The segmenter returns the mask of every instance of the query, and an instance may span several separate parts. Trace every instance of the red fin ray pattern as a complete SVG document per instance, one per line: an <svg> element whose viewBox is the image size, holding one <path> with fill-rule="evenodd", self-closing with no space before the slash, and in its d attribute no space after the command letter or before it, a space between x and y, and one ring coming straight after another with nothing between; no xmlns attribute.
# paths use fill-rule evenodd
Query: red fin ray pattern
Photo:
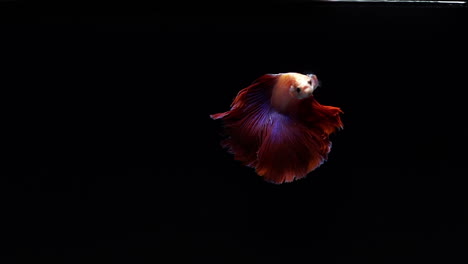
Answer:
<svg viewBox="0 0 468 264"><path fill-rule="evenodd" d="M337 107L320 105L313 96L300 101L297 109L292 113L279 113L270 105L271 93L277 79L277 75L264 75L258 79L250 86L241 90L231 105L231 111L210 115L214 119L222 119L228 138L223 141L222 145L234 154L234 158L240 161L245 165L255 168L256 172L268 182L279 184L303 178L310 172L317 168L326 160L331 149L330 134L343 127L340 117L341 109Z"/></svg>

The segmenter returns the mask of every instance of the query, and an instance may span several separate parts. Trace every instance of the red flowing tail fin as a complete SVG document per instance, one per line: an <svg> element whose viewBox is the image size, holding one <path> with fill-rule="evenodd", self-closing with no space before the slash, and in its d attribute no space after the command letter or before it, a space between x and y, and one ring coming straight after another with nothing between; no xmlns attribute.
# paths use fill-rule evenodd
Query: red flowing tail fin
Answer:
<svg viewBox="0 0 468 264"><path fill-rule="evenodd" d="M279 184L303 178L310 172L314 170L326 161L331 148L331 143L329 139L330 134L343 127L341 119L339 115L342 112L340 108L329 106L325 106L318 103L312 96L302 101L299 110L298 115L293 117L277 113L272 114L271 123L266 131L264 139L258 153L258 163L256 169L257 173L265 178L265 180L274 183Z"/></svg>
<svg viewBox="0 0 468 264"><path fill-rule="evenodd" d="M224 123L225 131L228 137L221 144L234 154L235 159L240 161L245 165L255 168L257 173L267 181L278 184L302 178L318 167L326 160L331 149L331 143L328 136L343 126L340 117L341 110L336 107L320 105L313 96L298 101L297 107L287 108L291 111L278 112L271 104L271 96L279 75L264 75L255 81L252 85L240 91L234 100L229 111L210 115L214 119L221 119Z"/></svg>
<svg viewBox="0 0 468 264"><path fill-rule="evenodd" d="M268 121L268 113L271 111L270 104L271 91L277 80L277 75L267 74L257 79L249 86L241 90L237 95L231 105L231 110L223 113L219 113L209 116L214 119L222 119L226 133L229 137L222 142L222 146L226 148L233 154L235 159L240 161L245 165L255 167L257 162L257 152L260 146L266 125Z"/></svg>

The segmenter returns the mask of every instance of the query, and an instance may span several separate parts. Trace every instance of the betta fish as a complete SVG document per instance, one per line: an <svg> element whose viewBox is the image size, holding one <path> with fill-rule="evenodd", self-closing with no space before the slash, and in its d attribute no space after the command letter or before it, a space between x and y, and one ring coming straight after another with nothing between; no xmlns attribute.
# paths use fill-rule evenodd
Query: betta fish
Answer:
<svg viewBox="0 0 468 264"><path fill-rule="evenodd" d="M313 94L320 83L315 75L311 74L305 75L298 73L292 73L266 74L257 79L249 86L239 91L232 103L229 111L210 115L213 120L219 119L223 121L226 136L221 145L234 155L234 159L249 167L255 168L256 173L261 176L268 182L279 184L303 178L310 172L314 170L327 160L331 147L330 134L343 127L340 115L343 111L337 107L321 105L315 98Z"/></svg>

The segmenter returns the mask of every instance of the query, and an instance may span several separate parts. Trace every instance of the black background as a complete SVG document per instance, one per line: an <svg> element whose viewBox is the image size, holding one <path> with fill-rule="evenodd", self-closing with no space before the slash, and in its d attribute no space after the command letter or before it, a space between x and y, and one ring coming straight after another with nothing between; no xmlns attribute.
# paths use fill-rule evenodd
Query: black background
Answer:
<svg viewBox="0 0 468 264"><path fill-rule="evenodd" d="M12 105L5 110L5 130L13 131L14 138L7 138L16 146L10 156L23 158L4 182L4 214L9 263L28 263L42 261L49 263L343 263L387 263L435 261L442 263L465 263L467 210L466 177L467 122L466 117L466 8L399 5L282 4L215 6L216 13L204 8L209 4L161 7L156 4L64 5L24 5L14 1L2 3L1 25L3 62L3 89L13 94L3 99ZM323 85L315 94L320 103L342 107L344 130L332 135L333 147L328 161L303 180L281 185L266 184L252 169L242 166L220 147L221 124L208 118L210 114L226 111L237 92L264 73L292 72L316 73Z"/></svg>

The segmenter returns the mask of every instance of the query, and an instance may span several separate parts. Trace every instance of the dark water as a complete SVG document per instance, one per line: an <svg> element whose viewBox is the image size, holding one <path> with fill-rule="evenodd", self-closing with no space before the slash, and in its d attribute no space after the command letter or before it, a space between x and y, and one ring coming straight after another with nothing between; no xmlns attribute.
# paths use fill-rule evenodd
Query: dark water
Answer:
<svg viewBox="0 0 468 264"><path fill-rule="evenodd" d="M458 8L281 5L269 12L257 7L228 16L172 10L166 14L155 6L137 5L87 8L59 7L66 11L55 13L47 7L19 6L9 3L1 20L6 65L4 88L15 93L7 100L14 103L7 114L18 146L10 156L26 157L4 181L7 233L9 264L44 260L50 263L169 263L211 262L216 263L394 263L407 260L413 263L432 260L457 264L466 248L467 199L465 178L468 174L466 162L467 132L465 103L466 69L465 10ZM333 147L327 162L303 180L283 185L267 184L249 168L243 167L219 146L221 125L209 118L210 114L226 111L237 92L263 73L291 72L316 73L322 84L315 94L320 103L342 107L344 130L332 136Z"/></svg>

